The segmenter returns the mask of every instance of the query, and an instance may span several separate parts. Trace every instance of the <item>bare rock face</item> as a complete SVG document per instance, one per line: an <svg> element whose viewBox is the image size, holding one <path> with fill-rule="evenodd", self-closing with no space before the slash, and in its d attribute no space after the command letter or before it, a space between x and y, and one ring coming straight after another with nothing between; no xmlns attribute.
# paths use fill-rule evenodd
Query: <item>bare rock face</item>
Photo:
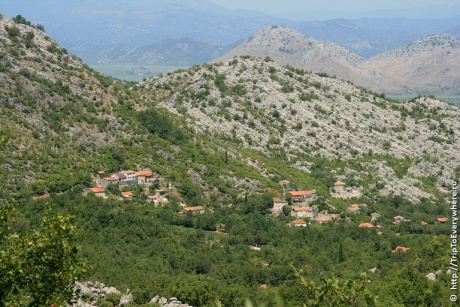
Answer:
<svg viewBox="0 0 460 307"><path fill-rule="evenodd" d="M98 282L87 281L85 282L76 282L74 289L75 296L74 303L69 306L75 307L90 307L99 306L104 297L111 294L121 295L118 306L120 307L125 306L134 302L134 298L130 289L127 289L125 294L122 297L120 291L113 287L109 287L102 283ZM166 298L157 295L150 300L149 304L157 304L163 307L193 307L178 300L176 297Z"/></svg>
<svg viewBox="0 0 460 307"><path fill-rule="evenodd" d="M125 306L128 304L132 303L134 300L133 301L133 296L130 290L131 289L127 289L125 295L122 296L120 300L119 305L120 307Z"/></svg>
<svg viewBox="0 0 460 307"><path fill-rule="evenodd" d="M430 274L426 274L428 275L426 276L428 280L433 281L435 281L437 279L437 275L434 273L428 273Z"/></svg>

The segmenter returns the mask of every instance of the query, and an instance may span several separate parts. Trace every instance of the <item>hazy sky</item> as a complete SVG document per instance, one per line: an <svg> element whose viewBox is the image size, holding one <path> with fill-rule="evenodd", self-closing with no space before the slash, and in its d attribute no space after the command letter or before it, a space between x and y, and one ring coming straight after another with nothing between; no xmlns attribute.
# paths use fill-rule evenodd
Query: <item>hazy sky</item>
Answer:
<svg viewBox="0 0 460 307"><path fill-rule="evenodd" d="M329 18L340 17L347 17L355 13L382 10L406 9L416 7L421 7L433 5L438 6L447 5L458 5L460 2L459 0L371 0L286 0L282 1L276 0L207 0L210 2L221 5L227 8L234 9L247 9L261 11L273 15L295 16L298 18L304 15L310 15L314 12L321 12ZM452 12L452 16L460 14L460 12Z"/></svg>

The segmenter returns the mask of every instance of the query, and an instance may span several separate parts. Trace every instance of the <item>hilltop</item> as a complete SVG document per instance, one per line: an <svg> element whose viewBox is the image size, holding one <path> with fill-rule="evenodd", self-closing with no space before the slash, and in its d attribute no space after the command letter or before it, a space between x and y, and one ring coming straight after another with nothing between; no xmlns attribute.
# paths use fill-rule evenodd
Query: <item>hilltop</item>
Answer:
<svg viewBox="0 0 460 307"><path fill-rule="evenodd" d="M262 29L227 54L211 61L215 63L228 60L235 56L250 55L260 57L269 56L282 65L288 65L310 71L323 73L353 82L355 84L377 92L392 93L415 93L448 94L455 95L460 94L458 70L454 69L457 65L455 54L459 52L459 40L447 34L441 34L429 36L416 41L404 48L386 52L367 60L347 49L330 42L321 42L308 37L298 32L282 26L270 26ZM399 66L404 69L394 69Z"/></svg>
<svg viewBox="0 0 460 307"><path fill-rule="evenodd" d="M460 53L460 39L448 34L439 34L435 35L430 35L420 39L403 48L394 50L375 56L370 59L370 65L384 76L388 76L397 80L400 84L404 84L407 89L413 91L420 93L439 93L457 95L460 93L460 76L459 72L460 64L458 60Z"/></svg>

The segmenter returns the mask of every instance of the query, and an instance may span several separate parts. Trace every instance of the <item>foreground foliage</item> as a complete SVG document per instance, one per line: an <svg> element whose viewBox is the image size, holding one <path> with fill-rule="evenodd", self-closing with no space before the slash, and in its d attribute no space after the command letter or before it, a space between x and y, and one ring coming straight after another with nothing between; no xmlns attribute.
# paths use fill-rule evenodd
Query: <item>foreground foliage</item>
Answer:
<svg viewBox="0 0 460 307"><path fill-rule="evenodd" d="M51 214L51 206L43 217L40 228L21 234L13 232L3 236L0 242L0 306L41 306L53 304L61 304L72 298L73 282L84 273L84 266L78 257L78 250L74 243L75 226L72 215L66 214ZM11 216L12 210L11 206L1 205L0 210L3 232L6 232L7 225L12 223Z"/></svg>

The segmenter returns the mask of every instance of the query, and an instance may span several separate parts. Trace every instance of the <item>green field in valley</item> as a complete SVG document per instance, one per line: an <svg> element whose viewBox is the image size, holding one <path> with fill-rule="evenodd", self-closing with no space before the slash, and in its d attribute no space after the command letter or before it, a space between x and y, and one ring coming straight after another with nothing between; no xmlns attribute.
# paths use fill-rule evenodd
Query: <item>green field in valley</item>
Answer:
<svg viewBox="0 0 460 307"><path fill-rule="evenodd" d="M181 66L173 66L151 65L140 65L118 64L89 64L90 67L99 72L106 75L119 79L138 82L145 78L180 69L188 68Z"/></svg>

